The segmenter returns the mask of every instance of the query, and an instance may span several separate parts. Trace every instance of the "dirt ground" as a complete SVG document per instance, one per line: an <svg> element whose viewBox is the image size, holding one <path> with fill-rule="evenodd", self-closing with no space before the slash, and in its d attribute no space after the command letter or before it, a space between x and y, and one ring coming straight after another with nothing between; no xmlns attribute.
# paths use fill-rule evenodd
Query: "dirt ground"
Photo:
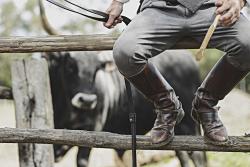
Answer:
<svg viewBox="0 0 250 167"><path fill-rule="evenodd" d="M243 135L246 133L250 133L250 126L249 122L250 118L250 96L244 93L239 90L234 90L219 104L221 107L220 114L223 121L228 130L229 135ZM95 149L91 152L90 163L89 167L113 167L120 166L118 161L113 150L107 149ZM0 144L0 166L9 167L18 167L17 144ZM5 100L0 100L0 127L15 127L15 116L13 102ZM75 157L77 150L76 146L67 153L66 157L63 158L61 162L56 164L55 167L76 167L75 163ZM154 151L148 151L144 152L139 152L138 159L145 159L145 156L150 159L149 157L159 157L160 152ZM175 167L179 166L178 160L175 158L168 162L161 165L157 165L157 167ZM130 160L126 159L125 155L125 162L129 163ZM173 152L170 152L169 156L173 156ZM152 156L156 154L158 156Z"/></svg>

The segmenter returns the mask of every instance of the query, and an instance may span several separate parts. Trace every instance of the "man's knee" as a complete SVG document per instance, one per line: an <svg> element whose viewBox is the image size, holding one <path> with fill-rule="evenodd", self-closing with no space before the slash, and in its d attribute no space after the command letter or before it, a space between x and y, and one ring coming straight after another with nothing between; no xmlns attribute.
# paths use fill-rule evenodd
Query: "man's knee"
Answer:
<svg viewBox="0 0 250 167"><path fill-rule="evenodd" d="M146 63L147 63L147 59L144 52L147 50L147 49L143 47L143 45L138 44L138 42L134 37L122 35L122 36L118 38L118 39L115 43L113 49L113 54L114 60L117 66L117 67L122 74L128 77L136 74L141 71L142 67L143 69Z"/></svg>
<svg viewBox="0 0 250 167"><path fill-rule="evenodd" d="M115 43L113 49L113 54L114 60L120 72L124 73L126 71L127 67L129 64L131 57L132 55L133 57L133 52L134 48L135 47L131 46L131 40L130 42L128 38L120 37Z"/></svg>
<svg viewBox="0 0 250 167"><path fill-rule="evenodd" d="M248 32L250 28L250 24L249 21L240 22L242 23L237 26L237 28L238 32L236 37L235 38L227 47L229 48L228 57L229 62L233 64L233 65L241 70L250 70L250 35Z"/></svg>
<svg viewBox="0 0 250 167"><path fill-rule="evenodd" d="M237 68L241 70L250 70L250 38L248 39L244 37L240 38L240 35L239 38L237 40L235 45L231 47L231 51L228 54L228 61Z"/></svg>

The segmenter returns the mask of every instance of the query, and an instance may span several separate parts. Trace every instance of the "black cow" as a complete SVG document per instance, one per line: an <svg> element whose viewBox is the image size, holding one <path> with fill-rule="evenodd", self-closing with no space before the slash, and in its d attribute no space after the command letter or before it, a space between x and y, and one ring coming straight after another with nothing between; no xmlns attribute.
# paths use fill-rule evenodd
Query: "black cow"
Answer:
<svg viewBox="0 0 250 167"><path fill-rule="evenodd" d="M70 55L67 53L49 53L50 77L51 81L52 95L54 107L55 128L78 129L102 131L106 131L123 134L130 134L130 125L128 117L128 102L125 90L124 78L120 75L113 62L111 52L89 52L83 53L75 52ZM175 128L175 135L198 135L198 131L196 125L190 116L191 103L195 92L200 83L199 72L190 52L186 51L167 51L156 57L151 60L158 68L163 75L170 83L174 88L182 103L186 114L182 122ZM137 115L137 134L143 135L147 133L152 127L156 116L152 109L152 105L138 92L132 86L133 98ZM79 148L77 159L78 167L83 167L87 166L88 158L90 152L90 148ZM189 154L196 167L201 167L206 166L205 154L198 152L193 152ZM58 160L71 148L68 146L61 146L55 145L55 152L56 160ZM177 154L183 167L189 167L187 162L189 158L186 152L176 151ZM124 150L117 150L119 156L123 155Z"/></svg>

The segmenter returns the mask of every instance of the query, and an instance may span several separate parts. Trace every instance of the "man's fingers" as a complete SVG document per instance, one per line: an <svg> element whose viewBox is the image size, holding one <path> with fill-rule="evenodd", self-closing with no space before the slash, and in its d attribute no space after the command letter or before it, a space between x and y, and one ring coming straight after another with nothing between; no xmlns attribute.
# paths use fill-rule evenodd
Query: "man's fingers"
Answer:
<svg viewBox="0 0 250 167"><path fill-rule="evenodd" d="M220 21L223 22L227 20L230 20L233 16L234 18L236 14L237 15L234 9L232 7L231 9L221 16Z"/></svg>
<svg viewBox="0 0 250 167"><path fill-rule="evenodd" d="M240 14L240 9L234 6L231 6L229 10L224 11L219 21L220 21L221 25L225 26L227 27L231 25L239 18Z"/></svg>
<svg viewBox="0 0 250 167"><path fill-rule="evenodd" d="M109 18L107 22L105 23L104 24L105 27L110 28L114 27L114 26L122 21L122 19L120 15L121 15L123 8L123 3L122 3L118 1L112 1L111 5L110 6L106 12L108 15L109 13Z"/></svg>
<svg viewBox="0 0 250 167"><path fill-rule="evenodd" d="M232 25L233 24L239 19L240 15L235 13L236 14L231 15L233 16L229 18L222 21L221 23L222 25L227 27Z"/></svg>
<svg viewBox="0 0 250 167"><path fill-rule="evenodd" d="M219 7L223 4L223 0L218 0L215 2L215 6Z"/></svg>
<svg viewBox="0 0 250 167"><path fill-rule="evenodd" d="M226 26L226 27L230 26L236 22L239 19L240 15L240 11L242 7L241 8L240 0L216 0L216 2L215 4L217 8L215 12L217 15L221 15L221 17L219 21L222 26Z"/></svg>
<svg viewBox="0 0 250 167"><path fill-rule="evenodd" d="M121 16L120 15L117 19L119 22L120 24L123 20Z"/></svg>
<svg viewBox="0 0 250 167"><path fill-rule="evenodd" d="M224 28L225 27L229 27L233 25L237 20L237 18L235 18L231 20L226 21L228 22L223 23Z"/></svg>
<svg viewBox="0 0 250 167"><path fill-rule="evenodd" d="M119 17L115 19L114 23L117 24L122 22L123 20L121 16L119 16Z"/></svg>
<svg viewBox="0 0 250 167"><path fill-rule="evenodd" d="M117 25L117 24L121 23L121 21L116 19L113 24L113 25Z"/></svg>
<svg viewBox="0 0 250 167"><path fill-rule="evenodd" d="M110 27L114 24L116 17L116 16L110 14L109 17L108 21L105 23L104 24L105 27L110 28L112 28Z"/></svg>
<svg viewBox="0 0 250 167"><path fill-rule="evenodd" d="M223 4L216 9L216 14L219 15L217 14L222 14L231 8L231 4L230 3L226 3L224 2Z"/></svg>
<svg viewBox="0 0 250 167"><path fill-rule="evenodd" d="M107 22L103 24L105 25L104 26L108 28L112 28L115 27L115 26L123 21L122 17L120 16L116 18L115 15L109 15L109 18Z"/></svg>
<svg viewBox="0 0 250 167"><path fill-rule="evenodd" d="M230 21L232 22L228 24L230 25L228 26L230 26L236 22L236 21L240 18L236 17Z"/></svg>
<svg viewBox="0 0 250 167"><path fill-rule="evenodd" d="M231 24L233 24L237 21L239 17L233 17L229 19L222 23L224 25L222 26L228 27L233 25Z"/></svg>

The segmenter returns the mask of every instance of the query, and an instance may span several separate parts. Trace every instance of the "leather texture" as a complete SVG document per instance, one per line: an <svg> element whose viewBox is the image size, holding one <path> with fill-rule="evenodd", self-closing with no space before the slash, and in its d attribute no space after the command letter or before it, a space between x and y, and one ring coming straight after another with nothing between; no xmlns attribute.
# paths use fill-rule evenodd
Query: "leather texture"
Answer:
<svg viewBox="0 0 250 167"><path fill-rule="evenodd" d="M223 56L213 68L206 78L203 82L201 86L197 91L196 95L193 102L192 114L193 118L201 124L203 128L205 136L208 142L219 145L224 143L228 141L228 135L225 127L218 116L218 112L219 108L216 106L219 100L223 99L234 87L241 79L247 75L248 71L243 71L236 68L228 62L227 57Z"/></svg>
<svg viewBox="0 0 250 167"><path fill-rule="evenodd" d="M159 71L155 68L153 64L148 63L142 71L138 74L132 77L127 78L144 96L153 103L155 108L155 112L157 113L157 117L155 121L154 126L151 131L151 135L152 143L155 144L165 145L171 141L174 135L174 128L176 124L180 122L184 115L184 111L183 111L181 103L178 99L173 89L162 76Z"/></svg>

